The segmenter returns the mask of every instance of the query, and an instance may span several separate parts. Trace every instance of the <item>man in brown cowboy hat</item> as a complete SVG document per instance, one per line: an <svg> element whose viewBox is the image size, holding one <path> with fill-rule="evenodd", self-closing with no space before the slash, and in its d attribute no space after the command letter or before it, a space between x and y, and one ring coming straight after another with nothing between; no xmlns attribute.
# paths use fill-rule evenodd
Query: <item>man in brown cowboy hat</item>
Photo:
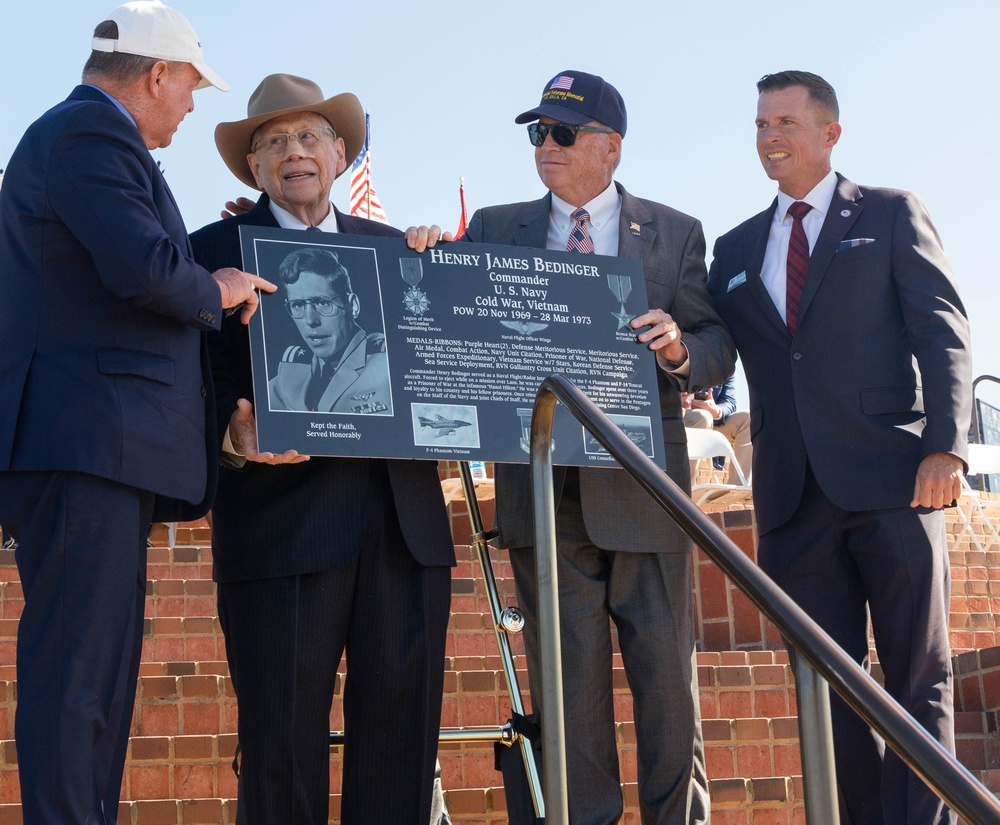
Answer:
<svg viewBox="0 0 1000 825"><path fill-rule="evenodd" d="M425 825L429 821L442 692L445 639L450 603L450 566L454 564L453 546L434 462L349 458L310 458L291 452L280 455L258 452L254 428L249 341L244 326L227 320L211 347L224 452L238 468L222 468L214 514L213 546L219 610L238 704L242 768L239 791L240 823L327 823L329 784L329 718L339 662L346 646L350 652L350 674L344 693L345 749L341 822ZM364 111L356 97L348 92L328 99L313 82L282 73L265 78L249 100L247 119L218 126L215 142L228 167L244 183L264 193L248 213L204 227L191 237L198 261L241 261L238 227L242 224L400 237L394 228L340 213L330 202L330 188L362 148L365 131ZM311 313L321 296L307 296Z"/></svg>

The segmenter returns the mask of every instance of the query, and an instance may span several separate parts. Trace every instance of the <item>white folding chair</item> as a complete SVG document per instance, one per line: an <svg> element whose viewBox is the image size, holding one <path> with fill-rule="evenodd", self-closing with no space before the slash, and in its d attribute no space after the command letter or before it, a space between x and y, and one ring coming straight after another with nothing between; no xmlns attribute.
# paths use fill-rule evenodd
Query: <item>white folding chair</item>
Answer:
<svg viewBox="0 0 1000 825"><path fill-rule="evenodd" d="M962 477L962 495L958 503L958 513L963 522L963 530L967 532L978 550L985 552L994 545L1000 546L1000 535L995 517L1000 515L1000 499L989 494L983 495L980 491L972 489L965 477ZM968 444L969 450L969 475L990 474L1000 473L1000 446L977 444ZM973 517L977 512L987 527L985 546L973 526Z"/></svg>
<svg viewBox="0 0 1000 825"><path fill-rule="evenodd" d="M692 498L697 505L704 509L709 506L713 509L725 508L732 504L749 505L752 501L751 487L737 461L729 440L719 432L712 429L685 428L689 458L701 469L703 461L707 461L710 472L708 483L692 483ZM712 460L717 457L725 458L739 480L740 484L730 484L725 482L721 471L715 468Z"/></svg>
<svg viewBox="0 0 1000 825"><path fill-rule="evenodd" d="M465 495L460 478L441 479L442 491L446 507L451 501L465 502ZM487 478L474 481L474 485L477 499L481 502L495 499L494 478Z"/></svg>

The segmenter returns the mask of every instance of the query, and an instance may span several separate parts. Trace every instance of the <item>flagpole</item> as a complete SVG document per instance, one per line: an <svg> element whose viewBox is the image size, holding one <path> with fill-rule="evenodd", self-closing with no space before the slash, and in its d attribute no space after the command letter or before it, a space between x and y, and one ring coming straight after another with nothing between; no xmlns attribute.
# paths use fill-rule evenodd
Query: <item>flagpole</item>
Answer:
<svg viewBox="0 0 1000 825"><path fill-rule="evenodd" d="M371 169L372 161L369 114L366 111L366 142L368 155L366 169L366 218L372 219L371 208Z"/></svg>
<svg viewBox="0 0 1000 825"><path fill-rule="evenodd" d="M460 214L459 225L454 235L455 240L464 235L468 222L467 211L464 188L464 176L460 176Z"/></svg>

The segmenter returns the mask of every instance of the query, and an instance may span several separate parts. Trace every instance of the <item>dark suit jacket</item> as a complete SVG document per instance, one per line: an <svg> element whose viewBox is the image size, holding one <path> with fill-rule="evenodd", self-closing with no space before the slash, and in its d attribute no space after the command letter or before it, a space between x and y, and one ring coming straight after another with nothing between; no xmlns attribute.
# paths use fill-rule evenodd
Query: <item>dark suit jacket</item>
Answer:
<svg viewBox="0 0 1000 825"><path fill-rule="evenodd" d="M810 258L795 337L791 336L759 276L776 203L717 240L709 282L711 294L738 347L749 382L755 510L761 534L788 521L800 501L807 461L825 495L841 509L856 511L907 506L912 497L917 466L926 454L941 451L966 459L971 402L971 356L968 323L951 270L922 201L910 192L859 186L839 176L836 193ZM873 239L868 243L852 246L851 239Z"/></svg>
<svg viewBox="0 0 1000 825"><path fill-rule="evenodd" d="M249 462L240 470L222 468L214 514L213 552L216 581L233 581L276 577L335 569L350 563L360 551L365 521L368 474L377 460L325 457L294 465L269 466ZM453 565L456 559L435 461L390 460L386 461L396 509L409 549L417 561L425 565ZM222 334L209 338L213 372L217 392L219 433L224 433L240 397L253 400L249 334L236 315L224 319ZM197 259L210 268L242 265L238 226L245 224L278 227L264 194L250 213L208 225L191 236ZM400 231L379 223L336 212L339 229L345 233L399 237Z"/></svg>
<svg viewBox="0 0 1000 825"><path fill-rule="evenodd" d="M713 308L705 286L705 241L699 221L661 204L634 197L616 183L622 198L618 257L642 260L649 306L662 308L670 313L680 326L690 354L691 372L684 388L693 391L721 383L734 370L735 352L731 338ZM685 552L690 546L667 515L621 470L582 468L579 476L585 524L592 542L605 549L639 552ZM541 248L546 246L551 198L548 194L540 200L480 209L473 215L463 240ZM529 473L525 466L500 465L497 470L497 517L502 547L528 546L534 543ZM689 489L689 468L679 392L681 384L658 369L658 382L667 472L682 488ZM566 471L557 467L554 480L557 506Z"/></svg>
<svg viewBox="0 0 1000 825"><path fill-rule="evenodd" d="M171 509L170 518L193 517L207 510L217 459L205 455L218 439L205 426L214 426L207 362L202 356L202 331L217 329L222 320L220 290L207 271L193 261L183 220L162 176L134 124L97 89L81 86L30 126L11 159L0 195L0 352L0 470L79 471L201 506Z"/></svg>

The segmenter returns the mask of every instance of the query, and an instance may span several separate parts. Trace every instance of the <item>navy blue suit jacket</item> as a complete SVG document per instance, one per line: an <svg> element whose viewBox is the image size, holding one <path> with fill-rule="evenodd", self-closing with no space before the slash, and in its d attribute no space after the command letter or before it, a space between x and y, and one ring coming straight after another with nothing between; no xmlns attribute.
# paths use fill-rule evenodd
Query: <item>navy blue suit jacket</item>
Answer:
<svg viewBox="0 0 1000 825"><path fill-rule="evenodd" d="M182 218L162 176L134 124L99 90L82 85L30 126L11 158L0 194L0 352L0 471L80 471L197 506L159 510L157 518L191 518L207 509L217 460L205 458L216 442L207 360L203 358L203 331L217 329L222 319L220 291L208 272L194 262Z"/></svg>
<svg viewBox="0 0 1000 825"><path fill-rule="evenodd" d="M721 412L721 418L714 423L721 426L731 414L736 411L735 384L735 377L731 376L722 383L712 388L713 400L719 408Z"/></svg>
<svg viewBox="0 0 1000 825"><path fill-rule="evenodd" d="M825 496L843 510L858 511L907 507L912 498L917 468L924 455L945 451L966 460L971 403L971 354L968 321L951 270L922 201L910 192L859 186L839 176L835 195L811 255L795 335L790 335L759 275L777 202L717 240L708 288L736 343L748 379L753 443L753 486L757 522L761 535L785 523L794 513L801 497L807 462Z"/></svg>
<svg viewBox="0 0 1000 825"><path fill-rule="evenodd" d="M272 466L248 462L242 469L222 468L214 514L213 554L215 579L222 582L278 577L337 569L351 562L360 551L365 523L368 474L377 460L321 457L299 464ZM390 460L385 461L398 517L409 551L423 565L452 565L456 560L435 461ZM213 372L218 398L218 429L224 434L240 397L254 400L248 331L235 315L224 320L222 333L209 339ZM191 235L197 259L210 268L242 265L239 225L278 227L264 194L251 212L206 226ZM401 237L402 232L382 224L336 212L339 229L344 233Z"/></svg>

